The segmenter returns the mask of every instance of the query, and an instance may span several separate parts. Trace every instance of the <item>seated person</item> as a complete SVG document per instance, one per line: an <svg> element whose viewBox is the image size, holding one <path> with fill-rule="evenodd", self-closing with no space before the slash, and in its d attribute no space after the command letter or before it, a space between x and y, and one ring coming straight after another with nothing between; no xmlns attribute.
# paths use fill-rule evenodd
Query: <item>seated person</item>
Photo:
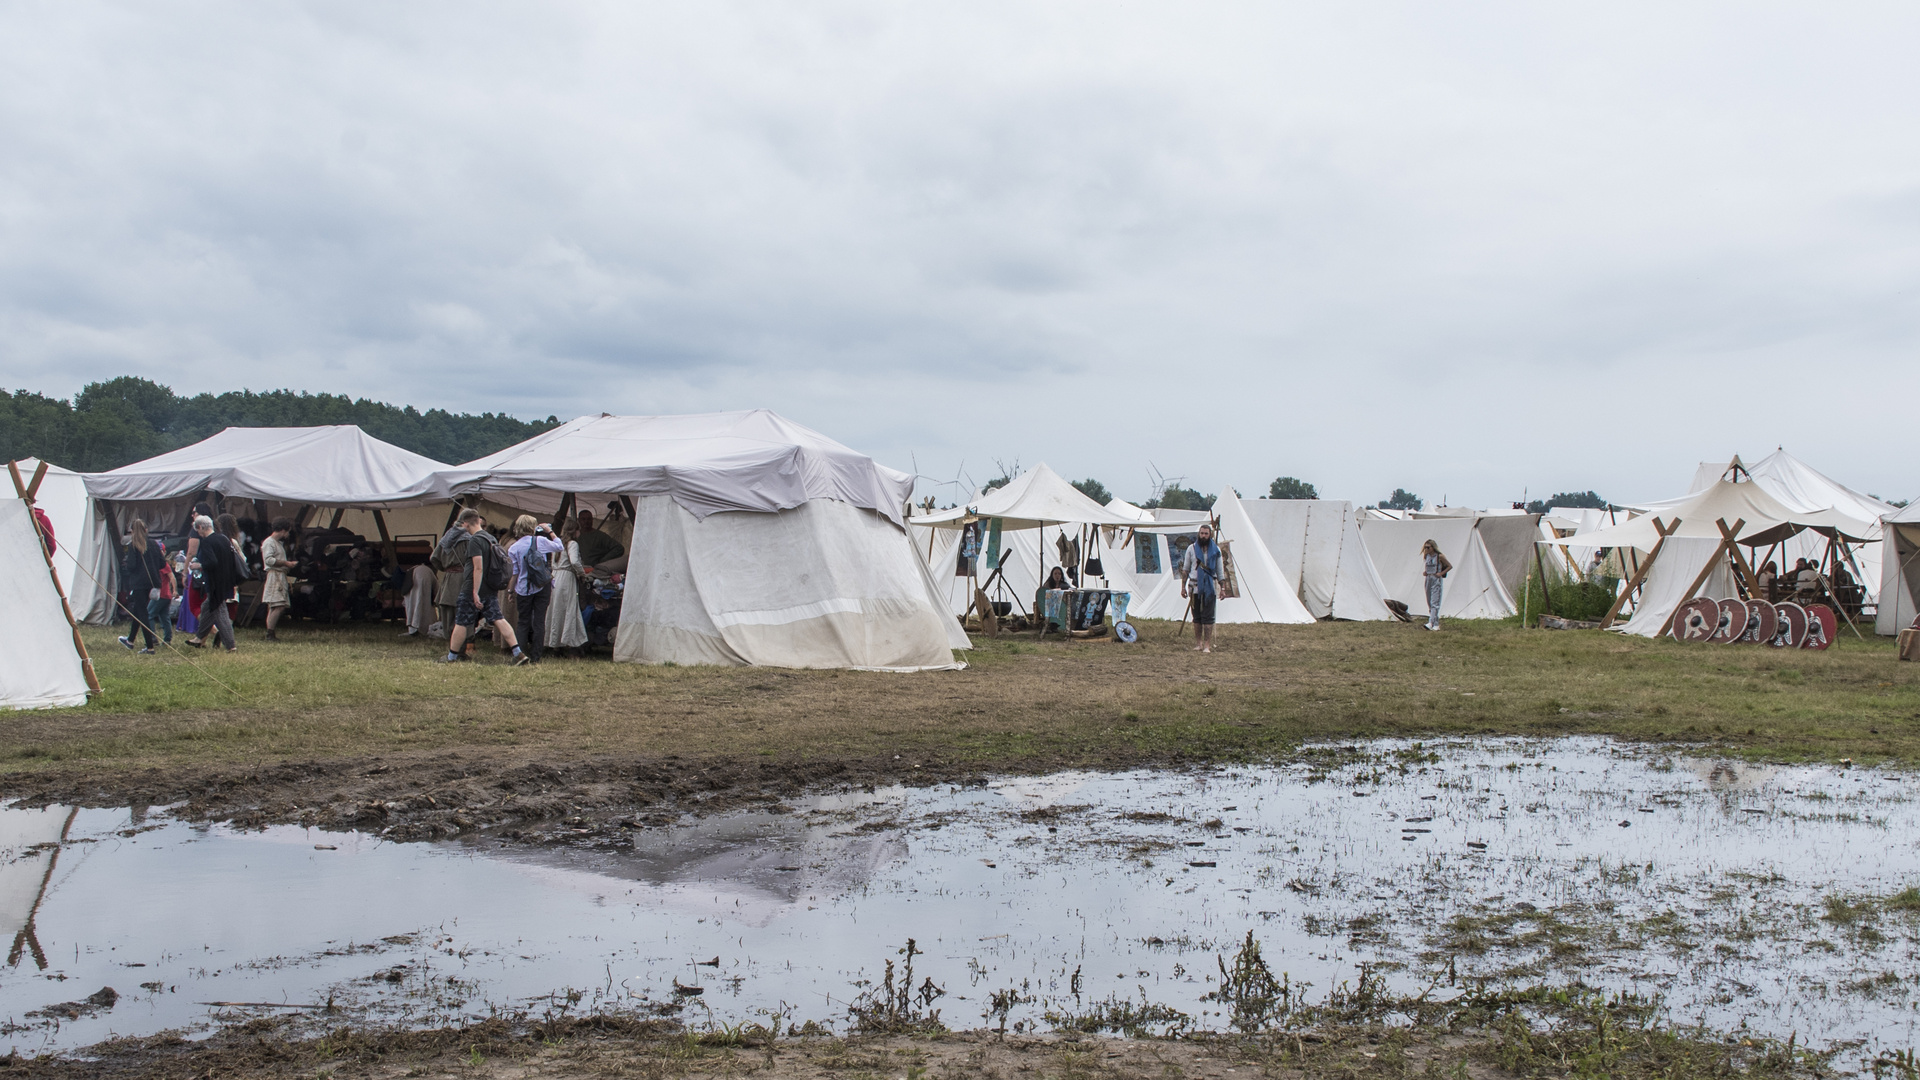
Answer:
<svg viewBox="0 0 1920 1080"><path fill-rule="evenodd" d="M1055 565L1046 581L1040 587L1045 590L1062 590L1074 588L1068 581L1062 568Z"/></svg>
<svg viewBox="0 0 1920 1080"><path fill-rule="evenodd" d="M602 576L625 572L628 564L626 549L616 540L594 527L594 520L591 511L581 510L578 516L579 533L577 541L582 563L590 573L598 571Z"/></svg>
<svg viewBox="0 0 1920 1080"><path fill-rule="evenodd" d="M1820 574L1817 566L1804 559L1799 559L1797 563L1795 581L1797 593L1811 594L1820 588Z"/></svg>
<svg viewBox="0 0 1920 1080"><path fill-rule="evenodd" d="M1775 598L1775 588L1778 576L1776 564L1770 560L1763 565L1757 575L1760 598L1772 602Z"/></svg>

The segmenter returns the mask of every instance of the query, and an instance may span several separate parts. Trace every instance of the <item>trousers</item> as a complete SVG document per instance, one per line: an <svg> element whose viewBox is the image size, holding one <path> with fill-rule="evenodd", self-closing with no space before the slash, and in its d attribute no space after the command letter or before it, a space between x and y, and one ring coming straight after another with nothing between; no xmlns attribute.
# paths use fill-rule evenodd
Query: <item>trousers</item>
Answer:
<svg viewBox="0 0 1920 1080"><path fill-rule="evenodd" d="M202 631L201 640L217 635L221 646L229 651L235 647L233 627L227 603L208 595L203 597L198 617L198 623Z"/></svg>
<svg viewBox="0 0 1920 1080"><path fill-rule="evenodd" d="M517 609L516 635L522 650L532 662L538 662L542 656L546 635L547 614L553 590L549 587L534 593L523 595L516 595Z"/></svg>
<svg viewBox="0 0 1920 1080"><path fill-rule="evenodd" d="M1429 626L1438 626L1440 622L1440 613L1443 591L1443 579L1436 577L1426 577L1425 584L1428 604L1430 611Z"/></svg>

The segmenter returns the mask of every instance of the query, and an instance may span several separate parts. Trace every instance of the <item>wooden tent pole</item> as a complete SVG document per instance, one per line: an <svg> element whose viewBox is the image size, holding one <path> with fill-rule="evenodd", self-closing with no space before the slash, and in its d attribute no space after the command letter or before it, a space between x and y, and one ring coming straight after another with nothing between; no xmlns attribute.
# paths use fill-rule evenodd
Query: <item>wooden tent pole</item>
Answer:
<svg viewBox="0 0 1920 1080"><path fill-rule="evenodd" d="M1542 579L1543 593L1543 604L1546 614L1552 615L1553 613L1547 579L1544 567L1544 560L1540 550L1540 542L1536 540L1534 545L1536 557L1536 565Z"/></svg>
<svg viewBox="0 0 1920 1080"><path fill-rule="evenodd" d="M1857 639L1864 640L1853 620L1846 610L1845 604L1841 602L1831 581L1826 574L1816 571L1819 579L1827 591L1828 595L1834 602L1834 606L1855 634Z"/></svg>
<svg viewBox="0 0 1920 1080"><path fill-rule="evenodd" d="M1626 585L1615 599L1601 623L1600 629L1607 629L1614 623L1621 608L1636 589L1640 587L1662 549L1668 537L1678 528L1680 522L1677 518L1671 527L1663 526L1657 516L1651 521L1659 537L1644 562L1641 562Z"/></svg>
<svg viewBox="0 0 1920 1080"><path fill-rule="evenodd" d="M37 465L33 475L22 496L31 504L37 499L37 492L49 469L49 463L43 459Z"/></svg>
<svg viewBox="0 0 1920 1080"><path fill-rule="evenodd" d="M397 550L381 510L373 509L372 514L382 542L382 547L385 560L389 572L398 567Z"/></svg>
<svg viewBox="0 0 1920 1080"><path fill-rule="evenodd" d="M1750 598L1757 597L1757 578L1745 558L1741 555L1738 545L1733 543L1734 539L1722 520L1717 525L1730 547L1735 565Z"/></svg>
<svg viewBox="0 0 1920 1080"><path fill-rule="evenodd" d="M332 516L329 527L329 531L339 528L341 522L346 508L343 506L336 508Z"/></svg>
<svg viewBox="0 0 1920 1080"><path fill-rule="evenodd" d="M73 615L64 590L61 585L45 540L31 514L33 502L28 485L24 482L16 462L9 460L8 469L18 494L29 510L29 524L33 529L36 545L41 553L70 629L74 646L82 662L84 678L90 691L97 694L102 690L92 661Z"/></svg>
<svg viewBox="0 0 1920 1080"><path fill-rule="evenodd" d="M1726 526L1723 519L1718 519L1717 524L1724 537L1692 583L1663 622L1658 632L1654 635L1655 639L1666 636L1671 630L1679 609L1692 599L1714 570L1718 561L1733 545L1733 539L1744 526L1744 519L1737 519L1731 530Z"/></svg>
<svg viewBox="0 0 1920 1080"><path fill-rule="evenodd" d="M550 523L553 528L557 530L561 528L565 520L571 515L575 502L575 494L568 492L563 494L562 499L553 519Z"/></svg>

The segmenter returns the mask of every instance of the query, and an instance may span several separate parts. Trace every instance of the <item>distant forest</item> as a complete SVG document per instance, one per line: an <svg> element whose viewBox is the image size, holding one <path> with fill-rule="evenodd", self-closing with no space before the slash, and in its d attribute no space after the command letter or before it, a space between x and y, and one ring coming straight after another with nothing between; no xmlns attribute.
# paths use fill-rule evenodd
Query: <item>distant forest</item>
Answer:
<svg viewBox="0 0 1920 1080"><path fill-rule="evenodd" d="M108 470L191 444L229 427L356 425L374 437L442 462L457 465L509 446L558 426L558 418L527 422L500 413L454 414L442 409L419 410L345 395L241 391L185 397L144 378L121 377L87 385L70 402L29 391L0 392L0 455L10 460L33 456L76 471L91 472Z"/></svg>

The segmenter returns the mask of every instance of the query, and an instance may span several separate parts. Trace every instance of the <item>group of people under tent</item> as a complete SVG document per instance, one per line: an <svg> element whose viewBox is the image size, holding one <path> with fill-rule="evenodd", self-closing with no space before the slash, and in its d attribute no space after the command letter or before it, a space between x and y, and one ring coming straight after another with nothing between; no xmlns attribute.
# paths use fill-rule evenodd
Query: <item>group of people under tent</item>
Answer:
<svg viewBox="0 0 1920 1080"><path fill-rule="evenodd" d="M565 519L559 531L530 515L520 514L500 535L489 529L484 512L464 509L435 546L432 561L440 574L437 583L421 578L415 588L421 596L430 588L439 619L426 632L448 638L442 663L466 662L476 654L476 638L489 631L515 665L539 663L547 649L565 649L577 657L596 636L607 642L618 616L618 603L606 597L622 588L629 555L623 543L596 525L590 510ZM409 635L423 632L413 624L414 593L409 596Z"/></svg>
<svg viewBox="0 0 1920 1080"><path fill-rule="evenodd" d="M1763 599L1773 602L1797 598L1811 601L1827 594L1827 584L1823 583L1820 562L1802 557L1797 559L1793 568L1782 575L1773 560L1766 561L1756 573L1757 583ZM1837 559L1826 579L1833 589L1831 599L1857 614L1863 592L1844 564Z"/></svg>
<svg viewBox="0 0 1920 1080"><path fill-rule="evenodd" d="M565 521L559 533L523 514L506 529L490 531L479 511L465 511L422 563L394 572L394 589L404 593L405 636L449 638L465 658L484 628L513 653L515 662L537 662L547 648L564 648L579 656L594 638L607 643L619 608L602 596L622 586L628 558L624 544L585 511ZM238 651L235 623L239 620L241 583L258 580L266 618L262 641L278 642L281 624L313 585L293 581L310 575L312 563L340 562L350 592L358 569L369 597L379 585L375 553L359 539L330 556L323 541L329 530L312 530L312 542L295 546L293 522L283 517L264 524L219 513L204 501L193 506L185 538L172 540L137 517L131 524L123 557L116 619L128 623L118 642L130 651L150 655L181 631L186 646ZM473 558L481 558L477 589ZM330 585L331 567L318 579ZM486 590L489 580L504 584Z"/></svg>

